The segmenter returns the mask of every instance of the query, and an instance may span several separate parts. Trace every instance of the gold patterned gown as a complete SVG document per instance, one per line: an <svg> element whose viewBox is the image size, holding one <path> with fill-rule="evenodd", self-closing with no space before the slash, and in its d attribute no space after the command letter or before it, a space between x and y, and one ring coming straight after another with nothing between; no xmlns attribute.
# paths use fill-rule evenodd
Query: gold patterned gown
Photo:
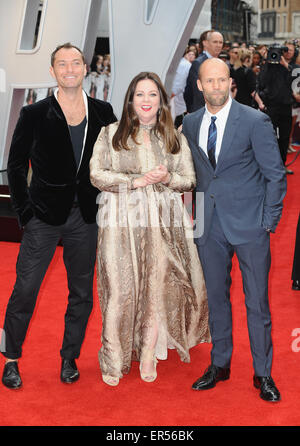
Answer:
<svg viewBox="0 0 300 446"><path fill-rule="evenodd" d="M153 325L158 326L158 340L156 344L155 354L158 359L167 359L167 348L175 348L183 362L190 362L189 348L203 342L210 342L206 289L202 269L193 240L191 220L182 203L181 193L192 190L195 183L195 176L191 154L184 135L179 135L182 150L177 154L168 154L160 141L149 127L140 126L136 145L131 138L129 142L131 150L116 151L112 146L112 138L117 128L118 122L102 129L95 144L93 155L90 162L91 183L102 192L98 197L99 207L97 218L99 228L98 239L97 270L98 290L102 316L102 346L99 352L99 360L102 374L120 377L129 372L133 358L139 360L144 352L149 346ZM161 183L136 189L132 186L133 180L160 164L166 165L171 176L168 186Z"/></svg>

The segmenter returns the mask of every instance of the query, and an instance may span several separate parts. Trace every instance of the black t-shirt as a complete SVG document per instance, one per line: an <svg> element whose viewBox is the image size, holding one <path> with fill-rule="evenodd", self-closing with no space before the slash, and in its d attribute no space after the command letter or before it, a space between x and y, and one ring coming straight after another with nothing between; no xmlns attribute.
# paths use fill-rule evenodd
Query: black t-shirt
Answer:
<svg viewBox="0 0 300 446"><path fill-rule="evenodd" d="M83 148L83 142L84 138L85 128L87 121L86 116L79 125L74 126L68 125L69 129L75 158L77 167L78 168L81 159L81 155ZM74 203L78 203L78 198L77 194L75 194Z"/></svg>
<svg viewBox="0 0 300 446"><path fill-rule="evenodd" d="M87 122L86 117L85 117L82 122L78 125L74 126L69 125L69 129L75 158L77 167L78 167L80 162L83 145L84 136L86 123Z"/></svg>

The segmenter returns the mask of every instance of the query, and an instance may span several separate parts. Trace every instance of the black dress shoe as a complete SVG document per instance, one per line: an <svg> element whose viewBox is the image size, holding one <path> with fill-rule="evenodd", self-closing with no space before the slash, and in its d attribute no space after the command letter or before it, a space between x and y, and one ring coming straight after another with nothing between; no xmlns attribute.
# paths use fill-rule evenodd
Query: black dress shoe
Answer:
<svg viewBox="0 0 300 446"><path fill-rule="evenodd" d="M205 371L202 377L201 377L192 385L192 389L197 390L203 390L210 389L214 387L218 381L224 381L229 379L230 375L230 369L228 368L222 368L214 365L210 365Z"/></svg>
<svg viewBox="0 0 300 446"><path fill-rule="evenodd" d="M18 362L16 361L11 361L6 363L4 369L2 379L2 383L7 387L11 389L17 389L21 387L22 386L22 382L18 368Z"/></svg>
<svg viewBox="0 0 300 446"><path fill-rule="evenodd" d="M260 388L261 391L260 396L263 400L271 402L277 402L281 400L281 398L280 393L276 387L274 382L271 376L264 377L254 376L253 381L254 385L256 388Z"/></svg>
<svg viewBox="0 0 300 446"><path fill-rule="evenodd" d="M292 284L292 288L293 290L297 290L300 291L300 280L294 280Z"/></svg>
<svg viewBox="0 0 300 446"><path fill-rule="evenodd" d="M286 168L285 168L286 174L290 174L288 175L293 174L295 173L291 170Z"/></svg>
<svg viewBox="0 0 300 446"><path fill-rule="evenodd" d="M74 382L78 380L79 378L79 372L78 370L74 359L70 360L62 358L61 375L61 381L69 384Z"/></svg>

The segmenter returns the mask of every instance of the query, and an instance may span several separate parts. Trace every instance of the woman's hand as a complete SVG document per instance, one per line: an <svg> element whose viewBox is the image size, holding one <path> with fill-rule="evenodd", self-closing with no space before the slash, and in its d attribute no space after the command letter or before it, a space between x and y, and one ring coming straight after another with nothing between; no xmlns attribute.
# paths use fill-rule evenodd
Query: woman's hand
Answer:
<svg viewBox="0 0 300 446"><path fill-rule="evenodd" d="M139 177L135 179L134 180L132 184L134 188L144 187L148 185L148 183L145 177L146 176L141 176L143 177Z"/></svg>
<svg viewBox="0 0 300 446"><path fill-rule="evenodd" d="M168 171L166 166L162 165L159 165L154 169L148 172L144 175L149 185L150 184L155 184L160 182L162 183L166 183L169 181L170 175Z"/></svg>
<svg viewBox="0 0 300 446"><path fill-rule="evenodd" d="M148 185L155 184L161 182L161 183L165 183L169 182L170 178L170 175L165 165L159 165L141 177L137 178L133 181L133 187L136 188L140 187L144 187Z"/></svg>

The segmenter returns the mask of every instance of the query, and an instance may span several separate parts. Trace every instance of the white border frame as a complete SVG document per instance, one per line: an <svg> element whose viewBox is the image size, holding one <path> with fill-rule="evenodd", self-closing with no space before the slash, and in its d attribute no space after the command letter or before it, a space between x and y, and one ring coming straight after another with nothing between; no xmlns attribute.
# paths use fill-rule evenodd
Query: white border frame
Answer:
<svg viewBox="0 0 300 446"><path fill-rule="evenodd" d="M19 54L34 54L40 49L44 27L45 22L46 12L48 4L48 0L44 0L40 22L37 41L35 46L32 50L28 50L22 49L21 48L22 35L24 27L26 12L28 1L29 0L25 0L23 11L21 24L17 46L16 53Z"/></svg>
<svg viewBox="0 0 300 446"><path fill-rule="evenodd" d="M149 18L147 18L147 14L149 7L149 0L144 0L144 23L147 25L151 25L153 21L158 5L160 0L154 0L155 3L154 4Z"/></svg>

